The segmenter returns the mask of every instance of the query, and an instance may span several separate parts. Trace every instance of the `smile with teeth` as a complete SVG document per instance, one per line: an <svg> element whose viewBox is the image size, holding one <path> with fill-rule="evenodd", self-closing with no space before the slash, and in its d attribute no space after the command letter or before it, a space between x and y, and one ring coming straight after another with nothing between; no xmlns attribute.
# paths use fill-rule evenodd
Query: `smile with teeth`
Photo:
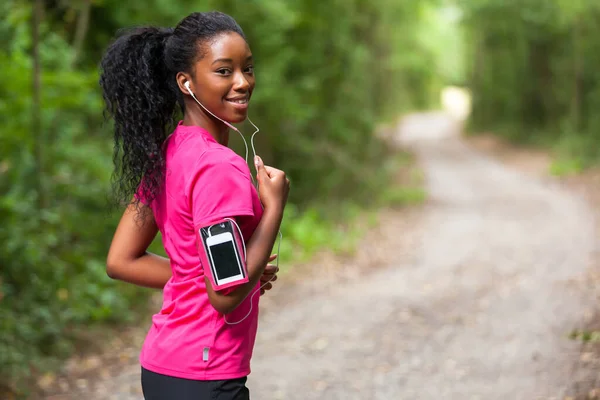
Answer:
<svg viewBox="0 0 600 400"><path fill-rule="evenodd" d="M243 98L239 99L225 99L229 102L235 103L238 104L247 104L248 102L248 98Z"/></svg>

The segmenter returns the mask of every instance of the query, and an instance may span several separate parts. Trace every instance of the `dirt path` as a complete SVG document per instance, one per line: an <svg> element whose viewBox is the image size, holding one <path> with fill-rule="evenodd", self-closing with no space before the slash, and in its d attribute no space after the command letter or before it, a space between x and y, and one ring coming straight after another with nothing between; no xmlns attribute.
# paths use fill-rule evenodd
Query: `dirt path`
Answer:
<svg viewBox="0 0 600 400"><path fill-rule="evenodd" d="M371 258L381 265L366 274L351 261L344 268L345 275L327 273L327 259L310 269L309 282L293 284L282 279L277 293L265 298L249 386L254 400L358 399L564 399L579 346L566 336L582 319L583 305L589 304L588 292L581 281L595 246L592 216L582 201L552 185L517 173L473 151L456 138L456 127L445 117L432 113L406 118L397 139L417 151L425 171L430 200L418 222L413 225L391 212L375 239L365 240L371 247L361 249L359 259ZM94 383L94 395L86 390L86 399L139 399L139 367L134 360L112 378ZM78 398L74 395L55 399Z"/></svg>

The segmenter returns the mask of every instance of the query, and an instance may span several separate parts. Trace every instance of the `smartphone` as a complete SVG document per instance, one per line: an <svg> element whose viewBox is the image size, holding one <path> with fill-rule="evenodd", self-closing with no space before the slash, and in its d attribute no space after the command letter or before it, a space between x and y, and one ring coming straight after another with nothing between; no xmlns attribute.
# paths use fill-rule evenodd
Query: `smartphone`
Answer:
<svg viewBox="0 0 600 400"><path fill-rule="evenodd" d="M219 286L241 280L245 279L244 269L242 266L240 255L233 236L230 232L223 232L206 238L206 246L210 265L216 285Z"/></svg>

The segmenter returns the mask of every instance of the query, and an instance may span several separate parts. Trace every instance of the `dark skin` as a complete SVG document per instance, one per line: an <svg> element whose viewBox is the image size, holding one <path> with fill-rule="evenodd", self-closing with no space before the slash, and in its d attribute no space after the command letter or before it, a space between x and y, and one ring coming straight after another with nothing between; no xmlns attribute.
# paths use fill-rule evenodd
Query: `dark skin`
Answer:
<svg viewBox="0 0 600 400"><path fill-rule="evenodd" d="M220 118L231 123L238 123L246 119L248 103L255 85L251 52L245 40L236 33L225 33L201 47L203 57L195 63L191 73L179 72L176 77L179 88L184 95L185 107L184 125L200 126L205 129L221 144L227 146L229 137L229 127L206 112L192 97L185 86L186 81L198 100L213 113ZM249 282L238 286L226 295L213 290L210 280L204 277L210 302L215 309L224 315L230 313L247 297L259 281L265 283L276 279L277 267L267 263L275 259L277 255L270 255L279 230L289 190L289 182L283 171L264 165L258 156L255 161L260 198L264 208L263 216L247 245L247 255L246 260ZM137 220L135 206L131 204L125 211L114 235L107 259L107 272L110 277L146 287L163 288L172 275L169 259L149 253L147 249L159 231L151 211L143 213L145 219L141 225ZM273 286L268 282L261 290L261 294Z"/></svg>
<svg viewBox="0 0 600 400"><path fill-rule="evenodd" d="M214 138L221 144L227 146L229 137L229 129L226 125L203 110L189 94L185 86L186 81L190 83L190 88L200 102L218 117L230 123L238 123L244 121L247 117L247 107L255 86L255 81L252 54L245 40L236 33L225 33L218 36L216 40L202 47L204 57L194 64L191 73L179 72L176 77L179 88L184 94L184 99L186 111L183 121L184 125L200 126L209 131ZM240 100L246 99L246 104L236 104L228 100Z"/></svg>

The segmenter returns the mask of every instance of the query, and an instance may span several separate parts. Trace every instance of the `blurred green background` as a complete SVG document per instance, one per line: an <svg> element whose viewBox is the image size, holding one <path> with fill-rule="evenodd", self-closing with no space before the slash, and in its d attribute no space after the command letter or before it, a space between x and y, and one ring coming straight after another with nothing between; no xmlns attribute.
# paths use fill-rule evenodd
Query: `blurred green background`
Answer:
<svg viewBox="0 0 600 400"><path fill-rule="evenodd" d="M0 380L4 386L17 388L30 377L52 368L73 350L78 335L90 326L134 322L137 309L147 303L148 291L110 280L105 273L104 259L121 210L110 207L110 177L112 166L112 141L110 125L103 122L97 67L103 51L120 28L145 24L173 26L190 12L217 9L233 16L244 29L256 60L257 85L250 116L261 128L256 148L268 163L286 171L294 184L283 227L282 261L307 258L322 246L347 249L352 233L338 227L363 212L390 204L417 202L424 198L417 188L395 188L389 179L411 158L399 156L373 134L380 125L393 126L399 116L412 111L439 108L440 91L447 84L467 88L472 96L472 114L467 126L469 131L491 130L511 140L552 147L560 157L559 169L578 170L597 162L600 152L594 144L599 136L600 73L595 63L600 55L600 3L595 0L330 0L119 1L115 0L5 0L0 3L0 267ZM232 135L234 149L241 151L244 145ZM159 237L152 248L162 253Z"/></svg>

